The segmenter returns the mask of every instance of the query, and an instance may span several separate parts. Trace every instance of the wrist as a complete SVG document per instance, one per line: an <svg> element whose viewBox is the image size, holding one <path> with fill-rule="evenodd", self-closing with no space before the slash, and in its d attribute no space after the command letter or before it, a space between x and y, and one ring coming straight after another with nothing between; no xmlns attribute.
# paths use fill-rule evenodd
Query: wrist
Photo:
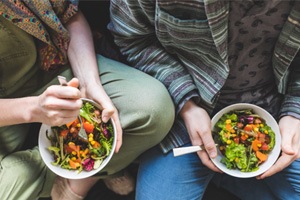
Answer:
<svg viewBox="0 0 300 200"><path fill-rule="evenodd" d="M23 113L23 115L22 120L26 123L40 122L40 111L36 105L38 105L37 100L38 102L38 97L36 96L32 97L26 97L23 103L26 111L21 113Z"/></svg>
<svg viewBox="0 0 300 200"><path fill-rule="evenodd" d="M196 103L191 99L189 99L183 106L180 112L181 119L182 117L184 120L184 117L189 110L194 109L192 108L197 107Z"/></svg>

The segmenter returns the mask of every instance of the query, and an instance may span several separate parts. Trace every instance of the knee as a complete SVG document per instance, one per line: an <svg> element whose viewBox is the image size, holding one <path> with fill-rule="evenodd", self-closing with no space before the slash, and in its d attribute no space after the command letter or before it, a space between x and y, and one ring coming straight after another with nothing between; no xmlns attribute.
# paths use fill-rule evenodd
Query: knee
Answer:
<svg viewBox="0 0 300 200"><path fill-rule="evenodd" d="M171 128L173 124L175 116L175 110L174 105L170 96L167 90L163 84L156 80L150 84L146 87L144 87L143 91L138 92L139 98L135 105L137 111L140 115L139 118L152 135L157 135L153 137L159 140L165 137Z"/></svg>
<svg viewBox="0 0 300 200"><path fill-rule="evenodd" d="M142 107L145 111L145 113L150 113L149 119L150 118L151 120L153 129L154 129L158 132L164 133L166 134L171 128L174 122L175 114L175 108L172 100L166 88L163 85L163 88L158 86L156 87L161 89L160 90L156 89L156 90L152 92L152 99L148 99L147 106Z"/></svg>

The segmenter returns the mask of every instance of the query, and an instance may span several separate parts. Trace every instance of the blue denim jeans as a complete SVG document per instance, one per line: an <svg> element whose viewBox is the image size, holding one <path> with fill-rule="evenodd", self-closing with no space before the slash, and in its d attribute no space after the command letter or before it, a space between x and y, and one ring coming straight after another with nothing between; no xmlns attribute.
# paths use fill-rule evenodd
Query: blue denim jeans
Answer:
<svg viewBox="0 0 300 200"><path fill-rule="evenodd" d="M284 200L293 200L300 199L300 160L296 160L287 168L271 177L261 180L257 180L254 178L240 179L242 178L235 178L225 174L215 173L203 165L196 153L183 155L185 156L174 157L172 152L164 155L157 146L147 151L140 159L141 161L137 179L136 198L138 200L198 200L202 198L207 186L210 181L214 182L218 187L222 187L229 191L241 199L250 200L256 199L263 200L273 200L277 199ZM188 146L192 144L187 144Z"/></svg>

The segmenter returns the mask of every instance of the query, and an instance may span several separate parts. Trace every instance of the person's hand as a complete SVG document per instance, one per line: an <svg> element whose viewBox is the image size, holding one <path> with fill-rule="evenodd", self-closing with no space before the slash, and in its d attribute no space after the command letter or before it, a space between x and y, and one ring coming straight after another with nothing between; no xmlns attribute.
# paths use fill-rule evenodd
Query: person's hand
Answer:
<svg viewBox="0 0 300 200"><path fill-rule="evenodd" d="M221 172L212 162L210 158L213 158L217 156L217 151L215 143L212 137L211 130L211 120L207 112L203 109L199 107L191 100L188 100L180 112L180 115L184 121L192 143L194 145L204 145L206 150L198 151L197 153L201 160L203 164L212 170L217 172Z"/></svg>
<svg viewBox="0 0 300 200"><path fill-rule="evenodd" d="M78 79L74 78L69 81L67 86L53 85L47 88L42 94L38 96L38 107L33 112L33 117L37 120L33 120L52 126L60 126L64 124L68 123L76 119L79 114L82 103L81 99L81 94L78 88L79 84Z"/></svg>
<svg viewBox="0 0 300 200"><path fill-rule="evenodd" d="M117 136L116 153L118 152L122 144L122 130L117 110L109 97L106 93L102 85L98 75L99 75L98 64L94 48L95 50L91 31L88 23L83 14L79 11L76 15L71 18L66 25L66 27L70 35L70 42L68 48L68 56L71 66L73 74L79 79L80 83L80 91L83 96L96 102L102 107L102 119L105 123L111 118L115 121Z"/></svg>
<svg viewBox="0 0 300 200"><path fill-rule="evenodd" d="M107 122L111 117L115 123L116 127L117 139L115 152L117 153L119 150L122 144L122 129L121 124L119 118L118 111L109 97L100 83L96 84L92 84L88 85L88 87L82 89L83 96L84 96L95 101L101 106L102 110L102 117L101 115L103 122Z"/></svg>
<svg viewBox="0 0 300 200"><path fill-rule="evenodd" d="M285 116L280 119L279 124L280 131L282 138L281 148L282 152L281 155L274 165L267 171L263 174L257 177L257 179L262 179L270 176L281 171L288 166L295 160L299 158L300 158L300 120L295 118L291 116Z"/></svg>

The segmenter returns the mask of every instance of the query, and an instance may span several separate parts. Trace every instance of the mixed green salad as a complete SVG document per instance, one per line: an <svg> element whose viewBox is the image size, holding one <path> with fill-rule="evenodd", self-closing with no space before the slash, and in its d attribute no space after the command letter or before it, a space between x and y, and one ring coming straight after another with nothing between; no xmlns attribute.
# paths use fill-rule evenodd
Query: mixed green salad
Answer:
<svg viewBox="0 0 300 200"><path fill-rule="evenodd" d="M222 158L221 163L225 164L228 169L238 169L243 172L252 172L258 170L260 164L264 162L268 159L268 155L274 147L275 143L275 134L273 130L266 124L265 120L251 110L234 110L230 112L223 115L215 125L215 130L213 133L215 142L217 143L221 153L224 157Z"/></svg>
<svg viewBox="0 0 300 200"><path fill-rule="evenodd" d="M80 124L79 120L77 119L69 123L59 127L51 127L53 134L49 135L47 132L47 137L51 142L51 146L47 147L53 154L53 160L52 164L57 165L65 169L82 171L90 171L99 167L103 161L110 153L112 149L113 137L114 139L113 131L113 127L110 121L107 123L103 123L101 119L101 111L89 102L84 101L83 105L80 111L80 116L82 120L84 128L86 132L88 137L88 141L81 139L78 135Z"/></svg>

